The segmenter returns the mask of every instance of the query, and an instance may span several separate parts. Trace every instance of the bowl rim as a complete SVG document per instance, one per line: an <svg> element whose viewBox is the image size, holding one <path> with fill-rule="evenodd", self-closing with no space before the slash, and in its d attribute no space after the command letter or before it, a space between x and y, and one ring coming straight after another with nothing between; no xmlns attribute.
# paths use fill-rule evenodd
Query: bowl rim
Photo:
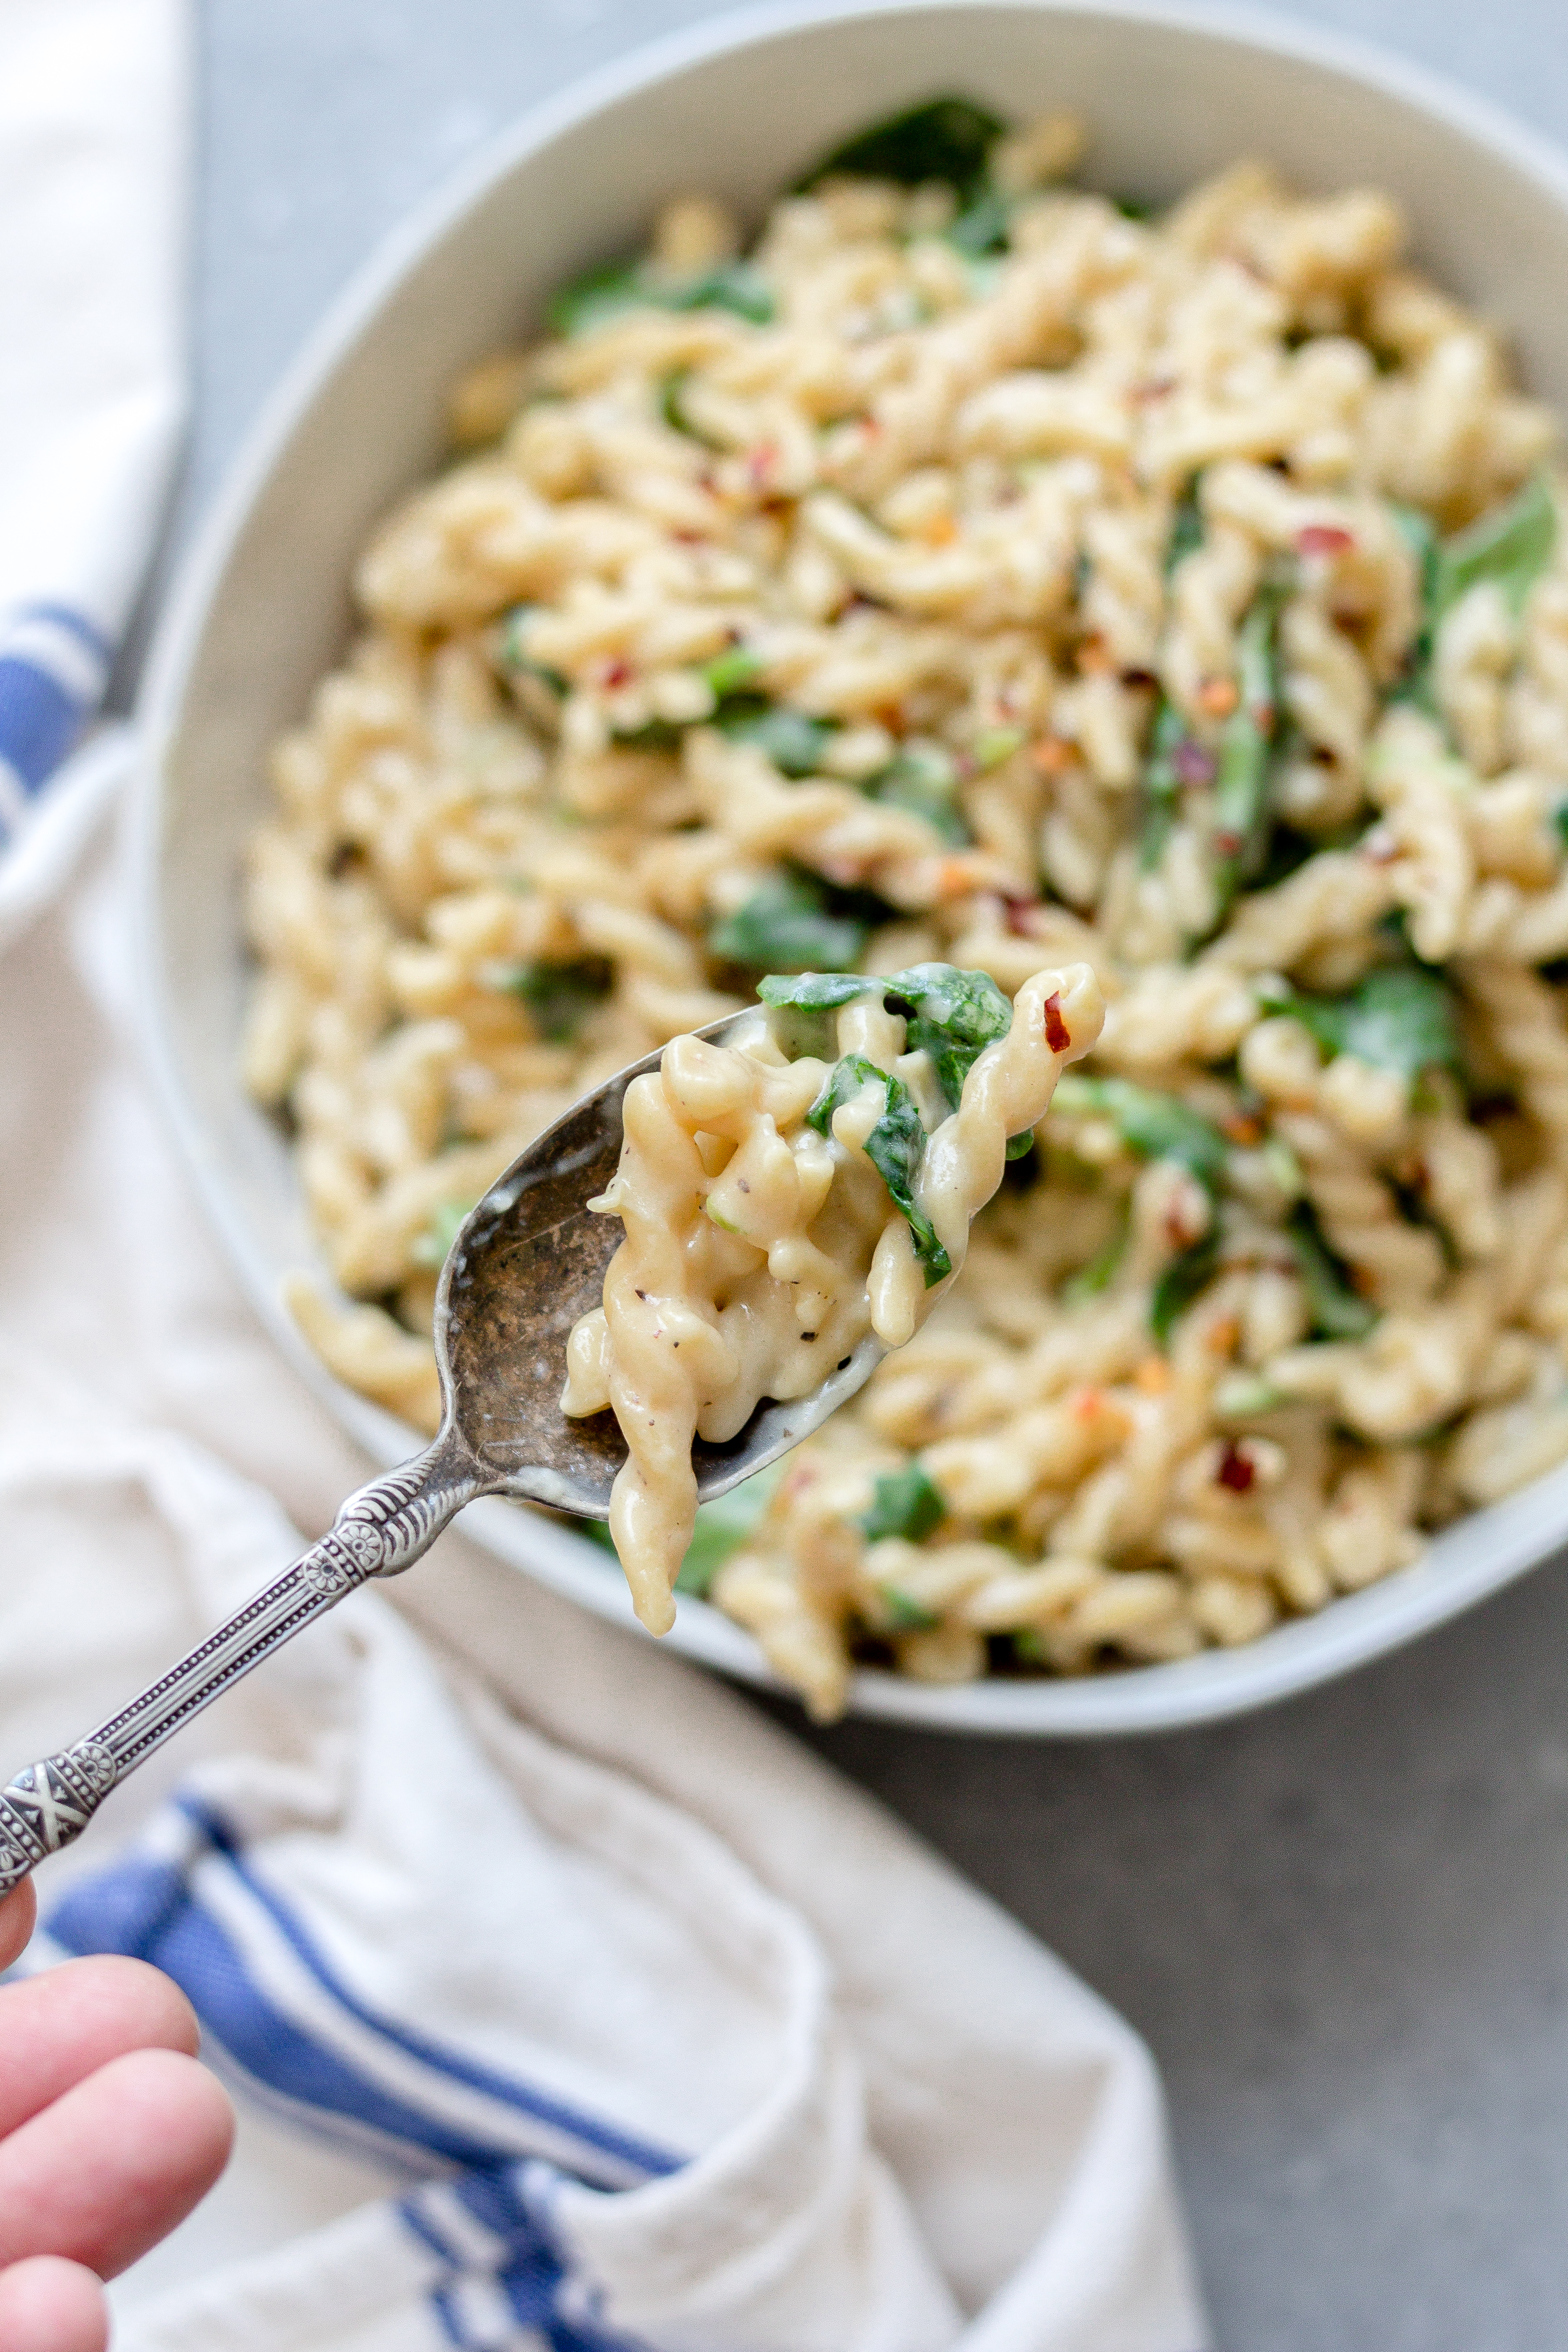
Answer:
<svg viewBox="0 0 1568 2352"><path fill-rule="evenodd" d="M1436 70L1361 37L1223 0L753 0L637 45L525 109L442 177L374 243L332 297L252 416L184 551L157 621L136 705L137 762L128 818L135 1034L157 1103L206 1217L265 1331L336 1421L379 1465L405 1459L412 1432L327 1372L287 1313L212 1154L204 1121L185 1092L166 1015L159 955L163 773L217 589L249 517L295 430L341 362L407 277L492 189L530 157L611 106L711 60L787 35L871 19L1008 11L1191 33L1345 77L1435 121L1504 163L1568 217L1568 152L1501 106ZM1491 1539L1480 1556L1461 1565L1443 1561L1444 1531L1417 1563L1237 1649L1079 1679L989 1677L953 1686L925 1685L886 1670L861 1669L852 1676L848 1712L931 1728L1053 1738L1157 1733L1226 1719L1293 1696L1385 1654L1453 1618L1551 1557L1568 1534L1568 1465L1457 1524L1485 1523ZM639 1632L624 1582L579 1538L544 1529L582 1562L527 1557L505 1503L471 1506L471 1532L489 1549L599 1615ZM746 1634L709 1603L682 1608L670 1646L761 1687L793 1696Z"/></svg>

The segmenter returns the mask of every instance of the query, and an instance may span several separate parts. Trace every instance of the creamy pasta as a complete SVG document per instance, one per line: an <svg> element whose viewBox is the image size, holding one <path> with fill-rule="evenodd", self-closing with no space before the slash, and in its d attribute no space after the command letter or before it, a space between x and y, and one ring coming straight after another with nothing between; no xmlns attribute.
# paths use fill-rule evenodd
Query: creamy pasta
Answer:
<svg viewBox="0 0 1568 2352"><path fill-rule="evenodd" d="M533 1134L610 1072L751 1002L763 975L957 966L1014 994L1044 967L1088 966L1106 1003L1103 1032L976 1223L963 1284L781 1473L703 1508L678 1581L731 1613L822 1715L839 1708L857 1656L932 1680L1155 1663L1249 1639L1411 1562L1428 1531L1568 1458L1568 560L1554 418L1514 388L1497 333L1409 262L1398 209L1374 188L1303 195L1245 161L1154 217L1072 184L1082 132L1062 117L1011 131L953 100L867 133L772 207L756 236L697 195L667 205L643 255L563 291L542 339L470 371L453 398L454 464L389 515L356 572L362 634L275 758L277 812L253 845L247 1084L293 1121L301 1183L342 1299L295 1286L300 1319L329 1365L416 1422L437 1409L427 1323L454 1222ZM575 1392L584 1403L610 1382L586 1339ZM786 1108L805 1083L783 1069L757 1078ZM889 1218L858 1229L869 1272Z"/></svg>
<svg viewBox="0 0 1568 2352"><path fill-rule="evenodd" d="M790 1401L817 1390L870 1333L889 1349L904 1347L966 1256L971 1220L998 1190L1010 1148L1029 1147L1065 1065L1092 1047L1104 1011L1094 973L1082 964L1027 980L1010 1008L988 976L931 964L876 982L844 974L764 977L760 989L767 1005L722 1046L687 1035L666 1046L659 1071L633 1080L625 1096L623 1152L611 1187L589 1207L622 1219L626 1235L606 1271L603 1307L581 1318L571 1334L563 1411L582 1416L613 1407L629 1449L616 1480L609 1525L641 1618L657 1633L674 1622L674 1584L692 1539L698 1506L691 1440L736 1437L763 1398ZM831 1021L836 1049L826 1060L812 1050Z"/></svg>

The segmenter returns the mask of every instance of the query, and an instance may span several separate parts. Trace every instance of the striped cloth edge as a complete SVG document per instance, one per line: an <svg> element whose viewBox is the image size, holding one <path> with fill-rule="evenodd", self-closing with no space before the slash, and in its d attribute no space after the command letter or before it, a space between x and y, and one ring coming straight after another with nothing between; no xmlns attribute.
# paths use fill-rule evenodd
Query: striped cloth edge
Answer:
<svg viewBox="0 0 1568 2352"><path fill-rule="evenodd" d="M112 667L113 648L89 616L60 603L37 603L17 610L0 625L0 847L23 820L32 801L76 745L102 700Z"/></svg>
<svg viewBox="0 0 1568 2352"><path fill-rule="evenodd" d="M307 2131L380 2157L414 2183L394 2204L400 2224L427 2257L427 2302L437 2339L467 2352L652 2352L604 2326L596 2286L574 2267L550 2221L555 2188L568 2179L602 2189L626 2189L674 2172L685 2158L379 2011L344 1982L298 1913L257 1874L232 1827L210 1805L182 1796L164 1808L128 1854L75 1883L53 1909L26 1963L28 1973L51 1959L115 1952L161 1968L187 1993L202 2024L205 2055L249 2095Z"/></svg>

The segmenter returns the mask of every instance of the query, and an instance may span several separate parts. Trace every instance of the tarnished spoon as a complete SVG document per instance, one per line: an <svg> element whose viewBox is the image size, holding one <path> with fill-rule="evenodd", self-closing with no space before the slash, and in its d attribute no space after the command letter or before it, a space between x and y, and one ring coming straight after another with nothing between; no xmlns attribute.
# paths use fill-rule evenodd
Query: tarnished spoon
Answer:
<svg viewBox="0 0 1568 2352"><path fill-rule="evenodd" d="M609 1079L529 1146L479 1201L458 1234L440 1275L433 1328L444 1409L440 1433L424 1454L357 1490L320 1540L127 1706L64 1751L25 1767L0 1791L0 1894L18 1885L46 1855L75 1841L111 1788L225 1690L362 1583L405 1570L468 1501L495 1494L603 1519L626 1450L612 1414L569 1420L560 1412L567 1336L578 1317L600 1304L605 1267L622 1235L618 1220L587 1213L585 1202L604 1191L616 1171L622 1139L621 1101L630 1080L659 1066L657 1051ZM885 1349L869 1336L815 1392L789 1403L763 1402L732 1442L693 1446L700 1499L720 1496L806 1437L866 1381ZM695 1033L721 1044L747 1015L739 1013Z"/></svg>

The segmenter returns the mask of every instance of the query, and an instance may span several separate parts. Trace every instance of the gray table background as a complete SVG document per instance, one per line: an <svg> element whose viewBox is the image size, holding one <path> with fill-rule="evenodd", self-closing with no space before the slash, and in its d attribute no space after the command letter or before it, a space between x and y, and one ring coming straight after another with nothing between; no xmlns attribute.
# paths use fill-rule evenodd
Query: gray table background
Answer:
<svg viewBox="0 0 1568 2352"><path fill-rule="evenodd" d="M885 1800L1123 2010L1161 2061L1198 2254L1225 2352L1547 2352L1568 2338L1568 1575L1553 1564L1451 1629L1332 1689L1233 1727L1149 1741L1043 1746L944 1738L858 1723L810 1736L813 1746ZM173 538L184 541L258 404L330 297L385 229L454 163L531 100L653 34L719 12L702 0L204 0L195 268L196 424ZM1289 12L1378 38L1447 72L1568 143L1568 47L1560 0L1337 0Z"/></svg>

